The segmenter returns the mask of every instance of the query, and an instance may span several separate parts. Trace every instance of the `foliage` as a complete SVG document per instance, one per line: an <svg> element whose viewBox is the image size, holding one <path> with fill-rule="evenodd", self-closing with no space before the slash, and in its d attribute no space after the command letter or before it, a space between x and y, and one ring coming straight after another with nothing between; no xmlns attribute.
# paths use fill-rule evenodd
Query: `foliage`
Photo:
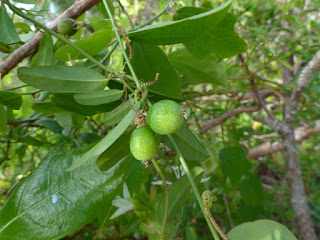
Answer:
<svg viewBox="0 0 320 240"><path fill-rule="evenodd" d="M280 239L275 231L295 239L285 225L297 236L297 231L292 224L294 217L285 180L286 170L282 154L278 152L257 160L249 158L248 150L264 142L280 140L271 129L254 121L250 111L225 119L210 131L203 131L204 127L224 114L240 107L258 107L256 98L245 98L251 90L250 76L244 67L245 63L255 76L259 91L269 91L265 101L277 118L282 119L282 105L295 84L285 85L280 80L284 67L299 73L289 61L294 54L295 62L309 61L319 47L318 39L320 27L315 17L320 7L318 1L311 1L308 7L304 1L294 0L284 3L274 0L265 2L240 0L216 1L149 1L118 1L104 0L76 20L78 31L72 37L53 32L41 24L50 22L51 15L57 16L72 3L61 1L45 2L18 0L22 5L3 0L0 13L0 55L4 61L37 33L44 31L39 44L39 48L2 79L0 95L0 189L4 194L0 198L0 239L196 239L220 239L205 211L200 194L209 189L214 195L211 211L223 231L227 233L231 240L256 238L263 231L266 239ZM143 127L135 130L137 117L145 118L144 113L164 101L177 102L182 106L176 110L180 129L167 136L153 136L152 155L158 154L144 164L134 158L130 152L130 136ZM317 137L313 136L299 147L312 217L315 223L320 222L320 190L318 182L319 167ZM316 75L304 96L295 121L296 125L311 124L318 119L319 79ZM156 17L144 23L143 17L149 10ZM160 122L170 123L171 116ZM46 16L42 11L55 10ZM283 20L290 24L286 29L283 25ZM320 225L316 223L316 229L320 232ZM187 118L180 127L183 116Z"/></svg>

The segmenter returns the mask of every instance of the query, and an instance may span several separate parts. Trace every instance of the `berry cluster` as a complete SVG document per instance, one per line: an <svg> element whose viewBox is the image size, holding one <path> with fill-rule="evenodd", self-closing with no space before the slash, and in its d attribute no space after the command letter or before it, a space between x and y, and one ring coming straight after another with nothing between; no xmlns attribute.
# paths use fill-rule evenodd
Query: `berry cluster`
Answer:
<svg viewBox="0 0 320 240"><path fill-rule="evenodd" d="M147 112L147 122L148 126L142 126L135 129L132 133L130 140L130 149L133 156L138 160L144 161L153 159L157 153L160 142L160 138L157 134L161 135L165 135L172 134L179 130L183 123L183 118L179 104L171 100L161 100L153 105Z"/></svg>

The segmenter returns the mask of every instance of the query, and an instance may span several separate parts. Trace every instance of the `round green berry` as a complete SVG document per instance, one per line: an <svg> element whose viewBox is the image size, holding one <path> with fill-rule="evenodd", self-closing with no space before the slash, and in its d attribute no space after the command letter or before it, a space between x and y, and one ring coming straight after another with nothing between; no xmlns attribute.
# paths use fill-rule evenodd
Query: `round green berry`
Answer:
<svg viewBox="0 0 320 240"><path fill-rule="evenodd" d="M183 123L183 117L181 113L181 109L179 104L171 100L161 100L153 105L148 111L147 114L147 122L150 128L155 132L159 134L164 135L172 134L179 130Z"/></svg>
<svg viewBox="0 0 320 240"><path fill-rule="evenodd" d="M144 161L153 159L157 153L160 142L156 135L150 128L146 126L141 126L143 127L136 128L132 133L130 139L130 149L133 156L138 160Z"/></svg>
<svg viewBox="0 0 320 240"><path fill-rule="evenodd" d="M74 35L77 31L76 25L75 24L76 22L71 18L64 18L58 22L57 28L59 33L64 34L62 35L70 36Z"/></svg>

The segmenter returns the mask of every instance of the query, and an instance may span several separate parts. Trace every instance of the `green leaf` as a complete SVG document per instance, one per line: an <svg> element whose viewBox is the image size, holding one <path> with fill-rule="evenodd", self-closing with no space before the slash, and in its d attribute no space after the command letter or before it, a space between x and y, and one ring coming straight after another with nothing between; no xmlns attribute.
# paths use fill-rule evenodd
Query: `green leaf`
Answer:
<svg viewBox="0 0 320 240"><path fill-rule="evenodd" d="M289 231L287 227L277 222L271 220L267 220L263 219L264 220L258 220L253 222L249 222L241 224L232 229L227 235L231 240L287 240L297 240L297 238Z"/></svg>
<svg viewBox="0 0 320 240"><path fill-rule="evenodd" d="M40 103L35 103L32 105L32 109L37 112L42 113L44 115L48 115L54 113L64 112L67 110L64 110L55 106L52 102L38 102Z"/></svg>
<svg viewBox="0 0 320 240"><path fill-rule="evenodd" d="M10 108L17 110L19 110L21 106L22 102L22 96L20 94L12 92L6 91L0 91L0 103Z"/></svg>
<svg viewBox="0 0 320 240"><path fill-rule="evenodd" d="M61 133L63 129L57 122L58 121L48 118L42 118L38 120L34 123L42 125L53 132L57 133Z"/></svg>
<svg viewBox="0 0 320 240"><path fill-rule="evenodd" d="M94 161L88 162L73 172L66 172L65 168L75 162L84 154L88 151L90 147L78 148L67 152L57 153L51 155L40 163L37 169L27 176L13 191L0 213L0 239L21 239L25 240L60 239L71 232L76 230L87 223L92 221L101 211L107 212L112 205L112 201L121 188L128 171L129 158L125 158L120 161L108 171L103 172L98 169Z"/></svg>
<svg viewBox="0 0 320 240"><path fill-rule="evenodd" d="M125 131L131 124L133 121L135 117L135 111L131 110L119 123L116 127L111 130L106 136L89 151L80 159L70 167L66 171L71 171L78 168L89 160L89 159L94 158L99 156L111 146ZM136 107L136 109L139 109L139 103Z"/></svg>
<svg viewBox="0 0 320 240"><path fill-rule="evenodd" d="M53 60L53 41L51 36L48 32L41 37L39 49L36 64L38 66L46 66L51 64Z"/></svg>
<svg viewBox="0 0 320 240"><path fill-rule="evenodd" d="M226 82L227 78L226 73L223 67L217 62L216 58L212 56L198 57L192 55L184 49L180 49L171 53L168 57L173 66L179 71L179 73L183 74L183 78L189 83L196 84L205 82L206 83L211 83L217 85L221 85L226 86Z"/></svg>
<svg viewBox="0 0 320 240"><path fill-rule="evenodd" d="M76 114L74 113L68 112L64 112L62 113L57 113L56 112L55 117L60 126L64 128L70 128L76 126L81 127L84 121L84 117L81 115Z"/></svg>
<svg viewBox="0 0 320 240"><path fill-rule="evenodd" d="M127 115L131 108L130 107L130 102L128 101L122 103L114 109L108 113L106 115L103 121L104 121L105 125L108 126L112 126L116 124Z"/></svg>
<svg viewBox="0 0 320 240"><path fill-rule="evenodd" d="M168 220L169 220L176 216L176 214L180 211L184 204L190 196L192 192L191 191L191 186L189 181L187 177L187 175L185 175L179 179L171 185L168 188L168 200L169 204L168 209ZM199 184L204 172L204 170L200 167L196 167L191 170L191 173L196 183L197 184ZM163 215L165 207L165 197L163 193L159 201L158 211L157 209L158 215L158 220L161 224L163 217Z"/></svg>
<svg viewBox="0 0 320 240"><path fill-rule="evenodd" d="M250 162L246 159L246 154L242 147L231 147L229 148L225 148L221 149L219 153L219 157L222 163L224 169L226 173L230 179L232 184L238 184L240 181L242 176L246 175L249 171L251 167L251 166Z"/></svg>
<svg viewBox="0 0 320 240"><path fill-rule="evenodd" d="M0 104L0 132L7 129L7 113L4 107L2 107L4 106Z"/></svg>
<svg viewBox="0 0 320 240"><path fill-rule="evenodd" d="M189 52L196 56L205 56L211 53L215 54L218 58L224 58L231 57L246 51L247 49L247 45L245 41L234 32L234 26L236 19L233 15L227 14L221 21L220 23L211 28L206 29L204 33L196 37L193 41L185 42L184 44Z"/></svg>
<svg viewBox="0 0 320 240"><path fill-rule="evenodd" d="M27 33L31 31L32 31L30 27L27 23L23 22L15 22L14 25L15 29L19 32L17 33Z"/></svg>
<svg viewBox="0 0 320 240"><path fill-rule="evenodd" d="M37 2L37 0L13 0L16 2L27 4L33 4Z"/></svg>
<svg viewBox="0 0 320 240"><path fill-rule="evenodd" d="M111 20L103 19L101 17L94 15L92 16L91 16L89 20L91 24L95 31L105 30L109 30L112 29L112 25Z"/></svg>
<svg viewBox="0 0 320 240"><path fill-rule="evenodd" d="M178 99L182 99L181 89L181 85L177 75L174 69L166 56L162 50L157 46L147 44L143 43L131 42L132 50L133 51L131 64L136 72L137 76L145 82L149 82L154 80L158 72L160 74L159 78L156 84L148 87L151 92L159 94L168 98ZM125 72L129 72L128 68Z"/></svg>
<svg viewBox="0 0 320 240"><path fill-rule="evenodd" d="M113 102L120 99L123 94L123 90L113 89L109 90L103 90L95 91L88 93L80 94L76 94L75 93L74 98L79 104L86 105L97 105L104 104L108 103Z"/></svg>
<svg viewBox="0 0 320 240"><path fill-rule="evenodd" d="M1 6L0 11L0 30L1 28L0 35L0 41L6 43L6 44L10 44L20 42L20 39L16 31L15 30L13 23L11 19L7 13L5 7Z"/></svg>
<svg viewBox="0 0 320 240"><path fill-rule="evenodd" d="M124 134L118 138L111 146L98 157L97 162L97 166L98 166L100 170L105 171L109 169L113 166L119 161L130 153L129 143L130 141L130 135L128 134Z"/></svg>
<svg viewBox="0 0 320 240"><path fill-rule="evenodd" d="M81 115L87 116L91 116L96 114L99 112L107 112L111 110L120 103L116 102L104 105L91 106L89 107L85 105L82 105L78 103L74 100L74 93L54 93L51 99L52 103L57 107L61 109L80 114Z"/></svg>
<svg viewBox="0 0 320 240"><path fill-rule="evenodd" d="M24 67L18 68L18 76L20 80L34 87L52 92L56 92L60 91L65 92L88 92L98 90L102 90L107 85L107 81L105 77L96 71L86 67L82 67L78 66L74 67L64 66L41 66L37 67L29 67L31 68Z"/></svg>
<svg viewBox="0 0 320 240"><path fill-rule="evenodd" d="M204 33L205 30L212 27L217 24L223 19L231 5L232 0L226 1L226 3L215 9L199 14L176 21L169 22L156 24L144 27L144 28L128 33L128 35L132 40L142 42L146 42L150 44L163 45L173 44L177 43L181 43L193 40Z"/></svg>
<svg viewBox="0 0 320 240"><path fill-rule="evenodd" d="M252 174L248 174L242 180L239 185L239 190L243 200L247 205L255 206L264 204L264 190L263 190L261 181L259 177Z"/></svg>
<svg viewBox="0 0 320 240"><path fill-rule="evenodd" d="M10 53L11 51L11 47L7 44L1 41L0 42L0 52L6 53Z"/></svg>
<svg viewBox="0 0 320 240"><path fill-rule="evenodd" d="M97 54L103 50L105 48L106 48L111 41L114 36L111 25L109 30L104 30L98 31L93 33L90 37L76 41L74 44L81 48L84 51L90 55L93 56ZM82 59L86 58L84 55L80 54L77 50L72 47L68 45L66 45L57 50L54 56L57 60L62 61L67 61L77 59Z"/></svg>
<svg viewBox="0 0 320 240"><path fill-rule="evenodd" d="M110 18L106 9L103 2L99 3L98 2L97 7L98 11L103 15L104 15L105 18L110 19ZM109 8L110 8L112 14L114 17L115 10L113 5L112 0L106 0Z"/></svg>
<svg viewBox="0 0 320 240"><path fill-rule="evenodd" d="M184 122L183 126L174 134L172 136L180 150L183 156L186 160L195 161L203 161L207 159L208 159L209 155L207 151L203 145L202 145L198 139L189 129L186 123ZM174 149L172 145L169 140L165 143L172 149Z"/></svg>

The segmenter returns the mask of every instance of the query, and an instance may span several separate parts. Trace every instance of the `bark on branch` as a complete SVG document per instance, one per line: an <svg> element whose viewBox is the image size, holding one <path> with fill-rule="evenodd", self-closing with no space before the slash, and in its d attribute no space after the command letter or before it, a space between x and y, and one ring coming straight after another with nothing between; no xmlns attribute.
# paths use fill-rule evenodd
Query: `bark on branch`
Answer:
<svg viewBox="0 0 320 240"><path fill-rule="evenodd" d="M224 121L238 114L246 112L254 112L260 110L260 106L256 106L243 106L235 109L229 112L225 113L218 117L213 120L212 122L208 123L202 127L202 133L203 133L218 125Z"/></svg>
<svg viewBox="0 0 320 240"><path fill-rule="evenodd" d="M281 141L277 141L272 143L268 141L249 150L249 158L252 159L257 159L257 158L265 156L284 149L284 147ZM313 128L299 127L295 129L295 143L299 143L306 139L311 137L312 135L316 133L320 133L320 120L315 121L315 127Z"/></svg>
<svg viewBox="0 0 320 240"><path fill-rule="evenodd" d="M39 43L41 38L44 33L38 32L33 38L23 45L21 46L14 52L4 61L0 65L0 73L1 79L7 74L14 68L24 59L32 53L38 49ZM102 0L78 0L70 7L55 19L48 27L55 30L59 21L63 18L76 18L83 14L84 12L88 10L101 1Z"/></svg>

